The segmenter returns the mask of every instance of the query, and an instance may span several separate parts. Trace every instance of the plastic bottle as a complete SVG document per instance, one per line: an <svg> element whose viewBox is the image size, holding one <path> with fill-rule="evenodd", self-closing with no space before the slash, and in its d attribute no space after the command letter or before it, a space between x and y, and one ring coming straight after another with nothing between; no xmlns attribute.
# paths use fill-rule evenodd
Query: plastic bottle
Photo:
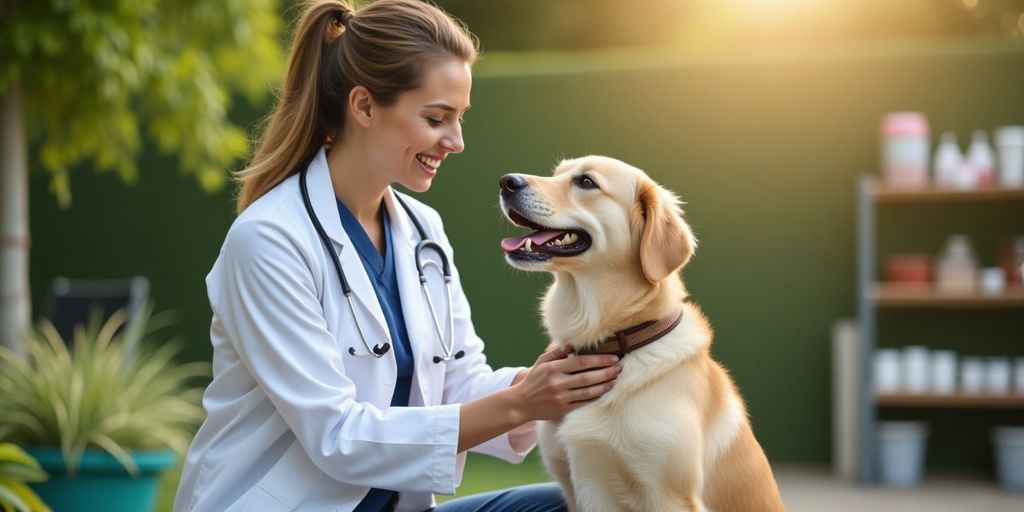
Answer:
<svg viewBox="0 0 1024 512"><path fill-rule="evenodd" d="M981 187L992 187L994 184L994 172L995 162L994 153L988 142L987 133L983 130L975 130L972 137L972 142L968 150L967 157L967 161L972 173L974 174L974 188Z"/></svg>
<svg viewBox="0 0 1024 512"><path fill-rule="evenodd" d="M929 127L926 117L920 112L890 112L883 117L881 125L881 159L883 180L889 186L903 188L924 188L928 185Z"/></svg>
<svg viewBox="0 0 1024 512"><path fill-rule="evenodd" d="M969 293L974 291L976 287L978 271L978 264L971 248L967 235L958 234L949 236L945 247L936 262L936 286L939 292L954 293Z"/></svg>
<svg viewBox="0 0 1024 512"><path fill-rule="evenodd" d="M958 175L963 164L963 157L958 146L955 133L951 131L946 131L941 135L939 144L935 154L933 162L934 180L935 185L941 188L957 188L958 184Z"/></svg>

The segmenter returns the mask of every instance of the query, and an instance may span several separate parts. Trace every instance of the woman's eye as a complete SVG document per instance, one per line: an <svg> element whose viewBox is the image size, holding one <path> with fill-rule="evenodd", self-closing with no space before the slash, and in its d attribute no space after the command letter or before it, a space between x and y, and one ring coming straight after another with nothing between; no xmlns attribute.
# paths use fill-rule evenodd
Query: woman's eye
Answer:
<svg viewBox="0 0 1024 512"><path fill-rule="evenodd" d="M586 189L597 189L598 187L596 183L592 178L587 175L580 175L576 180L577 185L581 188Z"/></svg>
<svg viewBox="0 0 1024 512"><path fill-rule="evenodd" d="M435 127L440 126L443 122L443 120L434 118L427 118L428 124L431 126Z"/></svg>

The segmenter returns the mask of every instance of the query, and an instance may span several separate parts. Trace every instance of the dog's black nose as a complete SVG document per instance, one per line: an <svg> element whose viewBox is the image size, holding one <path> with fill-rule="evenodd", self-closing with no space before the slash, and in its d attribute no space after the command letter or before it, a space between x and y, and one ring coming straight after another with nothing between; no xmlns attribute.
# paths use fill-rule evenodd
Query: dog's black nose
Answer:
<svg viewBox="0 0 1024 512"><path fill-rule="evenodd" d="M521 175L515 174L505 174L500 180L501 197L508 197L519 190L527 186L527 182Z"/></svg>

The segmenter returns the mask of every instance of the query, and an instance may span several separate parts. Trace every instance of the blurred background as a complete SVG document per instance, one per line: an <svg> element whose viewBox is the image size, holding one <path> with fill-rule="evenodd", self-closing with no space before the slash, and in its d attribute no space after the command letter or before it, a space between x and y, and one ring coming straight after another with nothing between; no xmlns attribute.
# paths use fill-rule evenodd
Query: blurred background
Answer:
<svg viewBox="0 0 1024 512"><path fill-rule="evenodd" d="M485 54L475 68L472 104L464 129L467 150L449 161L423 199L441 212L492 365L529 365L546 344L536 306L550 279L545 275L516 272L505 265L498 242L513 231L497 209L498 177L508 172L548 174L561 158L597 153L628 161L680 195L701 245L682 276L716 330L712 354L728 368L747 402L755 432L775 468L790 510L866 510L1022 510L1024 499L999 464L1016 452L1016 478L1024 479L1024 442L1020 430L1007 429L1001 453L994 428L1024 426L1024 305L1019 268L1024 259L1024 192L1008 166L1023 145L1014 126L1024 125L1024 1L1018 0L558 0L438 0L438 4L465 22L480 39ZM167 14L165 2L112 2L117 8L81 7L75 2L19 2L3 1L3 64L0 87L19 83L25 147L29 257L25 273L4 262L5 288L27 274L33 322L51 311L55 280L146 278L152 304L177 316L170 330L183 341L182 361L208 361L210 311L203 284L235 213L229 172L244 167L248 145L270 108L297 8L289 1L172 2L190 13L159 30L126 20ZM536 457L517 467L478 457L471 461L461 493L546 479ZM951 181L943 183L936 168L942 133L956 150ZM100 41L85 63L73 36L95 25ZM912 462L906 472L887 482L886 453ZM880 424L894 429L894 451L878 450ZM162 481L161 507L168 508L177 477L173 472ZM1 150L9 161L19 141L5 136Z"/></svg>

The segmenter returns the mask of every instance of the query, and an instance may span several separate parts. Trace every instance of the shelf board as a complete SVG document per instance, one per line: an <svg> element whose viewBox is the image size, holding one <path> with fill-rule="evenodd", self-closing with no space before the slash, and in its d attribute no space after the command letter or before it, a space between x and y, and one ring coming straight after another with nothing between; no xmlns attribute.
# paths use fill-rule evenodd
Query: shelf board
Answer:
<svg viewBox="0 0 1024 512"><path fill-rule="evenodd" d="M1024 286L1015 286L1009 287L1000 294L996 295L983 294L979 292L955 293L941 292L932 287L925 287L885 284L876 284L872 298L876 307L883 308L1024 308Z"/></svg>
<svg viewBox="0 0 1024 512"><path fill-rule="evenodd" d="M1011 408L1024 407L1024 395L965 394L940 395L936 394L880 394L875 397L876 405L881 406L918 407L968 407L991 408Z"/></svg>
<svg viewBox="0 0 1024 512"><path fill-rule="evenodd" d="M878 203L916 203L939 202L971 202L994 201L1024 201L1024 188L1001 188L997 187L963 191L931 187L922 189L893 188L878 184L872 188L872 195Z"/></svg>

